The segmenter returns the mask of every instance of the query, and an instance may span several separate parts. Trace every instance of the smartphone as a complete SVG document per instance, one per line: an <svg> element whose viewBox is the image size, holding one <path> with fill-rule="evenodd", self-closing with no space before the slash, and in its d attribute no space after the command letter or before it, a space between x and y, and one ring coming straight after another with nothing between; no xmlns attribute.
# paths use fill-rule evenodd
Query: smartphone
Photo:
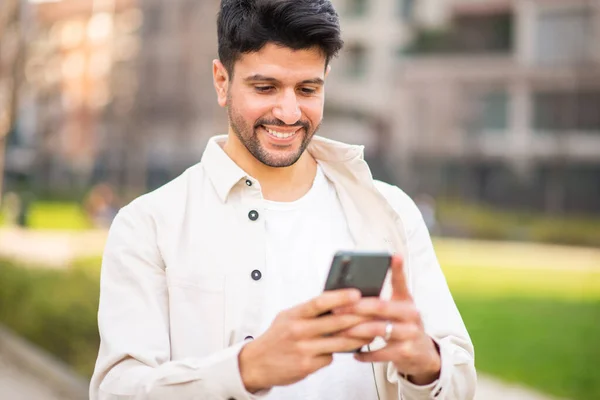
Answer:
<svg viewBox="0 0 600 400"><path fill-rule="evenodd" d="M343 251L335 254L330 269L324 290L334 290L348 288L354 288L359 289L363 297L379 297L389 268L391 264L391 254L383 252L359 252ZM359 348L352 351L343 353L360 353L364 348ZM331 312L326 312L320 315L322 316L331 314Z"/></svg>
<svg viewBox="0 0 600 400"><path fill-rule="evenodd" d="M348 288L356 288L360 290L363 297L378 297L382 289L392 258L391 254L384 252L359 252L343 251L335 254L330 269L324 290L334 290Z"/></svg>

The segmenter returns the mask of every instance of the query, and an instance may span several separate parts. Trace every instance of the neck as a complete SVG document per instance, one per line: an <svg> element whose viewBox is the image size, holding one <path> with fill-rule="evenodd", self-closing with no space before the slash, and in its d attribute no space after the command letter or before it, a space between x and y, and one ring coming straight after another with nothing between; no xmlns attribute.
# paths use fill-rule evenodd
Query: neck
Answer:
<svg viewBox="0 0 600 400"><path fill-rule="evenodd" d="M286 202L294 201L305 195L310 189L314 180L317 166L316 161L308 151L304 152L296 163L288 167L277 168L268 166L256 159L239 140L236 135L230 132L227 140L223 147L226 154L242 169L251 176L258 180L261 186L263 197L268 200Z"/></svg>

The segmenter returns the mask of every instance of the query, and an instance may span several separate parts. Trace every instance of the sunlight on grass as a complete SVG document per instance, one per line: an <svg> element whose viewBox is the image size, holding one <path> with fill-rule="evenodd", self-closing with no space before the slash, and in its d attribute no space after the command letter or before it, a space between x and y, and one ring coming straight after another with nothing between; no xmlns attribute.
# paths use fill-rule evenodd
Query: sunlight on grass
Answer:
<svg viewBox="0 0 600 400"><path fill-rule="evenodd" d="M79 230L88 229L92 227L91 223L78 203L63 203L41 202L37 202L32 205L28 219L28 224L30 228L35 229Z"/></svg>
<svg viewBox="0 0 600 400"><path fill-rule="evenodd" d="M27 227L31 229L50 230L83 230L93 228L92 224L79 203L73 202L47 202L37 201L31 205L27 219ZM0 210L0 227L6 224L6 217L4 214L4 210Z"/></svg>
<svg viewBox="0 0 600 400"><path fill-rule="evenodd" d="M449 266L443 268L449 285L453 291L459 292L463 296L508 297L512 296L555 299L582 301L600 300L600 270L550 270L536 269L524 267L520 269L512 268L484 267L467 267Z"/></svg>

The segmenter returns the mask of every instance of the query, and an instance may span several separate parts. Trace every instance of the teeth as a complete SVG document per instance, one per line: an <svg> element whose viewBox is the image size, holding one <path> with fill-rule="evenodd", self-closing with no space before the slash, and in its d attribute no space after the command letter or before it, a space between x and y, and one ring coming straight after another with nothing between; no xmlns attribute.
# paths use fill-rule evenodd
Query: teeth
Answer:
<svg viewBox="0 0 600 400"><path fill-rule="evenodd" d="M265 127L266 130L272 135L282 139L288 138L294 135L296 133L282 133L269 129Z"/></svg>

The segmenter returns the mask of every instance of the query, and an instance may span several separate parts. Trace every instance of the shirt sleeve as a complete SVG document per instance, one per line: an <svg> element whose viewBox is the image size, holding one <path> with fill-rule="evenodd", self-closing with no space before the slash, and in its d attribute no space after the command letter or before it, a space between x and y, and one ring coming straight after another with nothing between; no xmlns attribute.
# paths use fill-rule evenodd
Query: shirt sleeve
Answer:
<svg viewBox="0 0 600 400"><path fill-rule="evenodd" d="M101 341L99 353L90 387L90 399L95 400L150 399L255 399L261 397L252 395L246 391L239 372L238 355L245 343L240 343L201 359L191 358L171 362L169 329L168 295L164 264L157 245L155 224L149 213L144 213L135 202L119 212L111 227L103 258L98 322Z"/></svg>
<svg viewBox="0 0 600 400"><path fill-rule="evenodd" d="M474 348L464 323L452 297L443 273L438 262L428 230L419 210L413 201L406 194L396 187L392 187L394 191L392 205L402 218L406 231L410 288L414 300L423 320L426 332L439 346L441 357L441 372L438 380L429 385L421 386L415 385L400 376L392 364L388 365L388 381L398 384L401 398L408 400L434 399L439 400L465 400L474 398L476 385L476 373L474 363Z"/></svg>

